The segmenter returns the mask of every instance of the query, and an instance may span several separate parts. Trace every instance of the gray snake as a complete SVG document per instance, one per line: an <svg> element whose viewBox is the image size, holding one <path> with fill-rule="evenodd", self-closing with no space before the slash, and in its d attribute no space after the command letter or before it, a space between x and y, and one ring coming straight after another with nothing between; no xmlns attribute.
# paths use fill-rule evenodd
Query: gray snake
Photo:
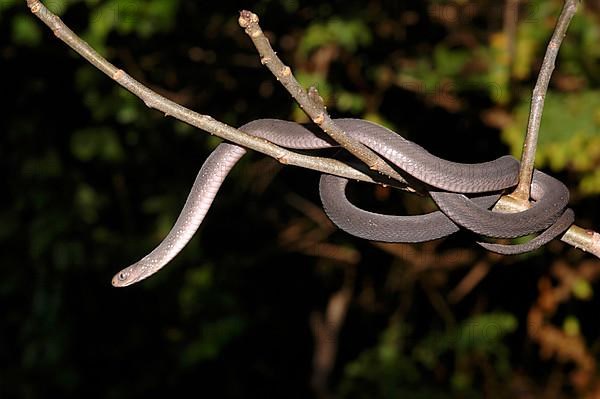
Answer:
<svg viewBox="0 0 600 399"><path fill-rule="evenodd" d="M386 159L406 174L426 185L431 196L441 210L424 215L412 216L398 216L378 214L360 209L348 200L345 193L347 179L323 174L319 186L325 212L336 225L350 234L370 240L390 242L421 242L443 237L458 231L460 226L484 236L511 238L542 231L539 235L524 244L510 245L480 242L483 247L498 253L513 254L530 251L546 243L568 228L573 223L574 215L570 209L565 209L569 198L567 189L561 182L539 171L535 171L532 187L533 206L525 212L502 214L488 210L499 197L498 192L516 185L519 164L513 157L505 156L489 162L474 164L455 163L434 156L418 145L379 125L359 119L335 119L336 123L348 134ZM205 216L226 176L246 151L243 147L223 142L214 150L201 167L183 208L172 229L158 246L141 260L122 270L113 277L112 284L119 287L131 285L157 272L182 250L198 228ZM335 145L301 125L291 122L273 119L259 119L243 125L240 130L290 149L317 149L331 147Z"/></svg>

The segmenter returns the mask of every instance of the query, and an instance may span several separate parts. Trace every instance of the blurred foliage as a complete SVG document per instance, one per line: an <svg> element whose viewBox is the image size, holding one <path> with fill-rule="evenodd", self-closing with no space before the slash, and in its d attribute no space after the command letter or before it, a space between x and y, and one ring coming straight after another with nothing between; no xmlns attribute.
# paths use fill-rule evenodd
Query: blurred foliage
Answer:
<svg viewBox="0 0 600 399"><path fill-rule="evenodd" d="M127 35L134 34L143 39L147 39L159 33L171 30L179 7L179 1L149 0L133 2L126 2L119 0L102 1L98 0L89 0L85 3L91 7L88 30L82 37L97 50L101 51L106 42L107 36L113 31L121 35Z"/></svg>
<svg viewBox="0 0 600 399"><path fill-rule="evenodd" d="M459 234L438 244L413 245L388 252L336 231L326 242L339 253L354 249L361 259L350 266L310 244L299 250L283 244L291 231L307 244L315 235L298 233L299 225L312 225L305 208L292 206L296 195L318 204L316 174L292 168L277 168L256 154L245 157L227 180L199 233L170 266L139 286L117 291L108 284L113 273L147 253L170 230L201 162L220 141L153 111L73 53L27 10L24 1L0 0L0 61L4 118L0 119L0 155L5 185L0 208L0 300L3 315L0 336L0 398L177 396L192 389L199 395L239 398L252 396L319 397L565 397L590 395L595 385L569 371L577 352L595 360L600 336L594 273L552 279L570 283L556 297L561 306L544 323L553 325L551 340L531 339L532 308L554 261L580 266L586 256L557 242L529 256L492 258L473 246L471 237ZM385 124L443 157L468 162L487 160L509 152L519 157L537 72L562 2L558 0L521 1L514 39L504 31L504 2L443 0L419 2L328 2L284 0L259 0L243 5L257 12L274 47L305 87L316 86L333 115L364 118ZM307 120L261 64L251 44L237 24L238 2L85 0L46 2L69 26L120 68L176 102L236 126L258 117ZM598 196L600 192L600 3L583 1L561 49L542 120L537 166L550 169L569 185L579 224L600 227ZM337 356L324 384L315 386L315 342L309 321L316 312L324 312L340 285L353 280L352 298L339 337L333 339ZM425 212L423 200L379 188L359 198L376 210ZM482 266L487 271L477 285L464 289ZM576 340L583 350L576 352L566 343ZM595 368L586 368L588 378L595 378Z"/></svg>
<svg viewBox="0 0 600 399"><path fill-rule="evenodd" d="M464 397L479 397L478 392L474 388L474 382L479 378L476 364L481 361L490 362L502 377L506 377L510 369L509 360L509 351L503 341L506 335L515 331L517 324L515 317L509 314L497 313L490 313L465 319L460 325L443 332L435 331L409 346L410 327L401 323L396 323L390 326L383 332L377 345L373 348L363 352L357 359L346 366L344 382L341 387L342 396L355 397L388 397L441 398L449 396L445 389L433 388L426 383L420 368L432 371L439 367L439 359L448 354L454 354L453 361L456 367L450 377L452 394Z"/></svg>
<svg viewBox="0 0 600 399"><path fill-rule="evenodd" d="M545 103L545 109L537 151L536 162L537 167L549 167L555 171L569 169L580 174L579 190L582 195L599 194L600 190L600 137L600 91L594 90L587 90L576 93L557 93L547 97ZM529 110L529 103L524 103L517 106L514 122L504 130L503 135L507 141L511 143L511 151L515 156L519 156L521 151L519 142L523 137L522 131L526 130Z"/></svg>
<svg viewBox="0 0 600 399"><path fill-rule="evenodd" d="M358 20L344 20L334 17L322 23L320 22L315 22L308 27L304 33L298 46L299 53L305 57L315 50L327 45L331 45L338 46L347 51L352 52L356 51L358 47L363 47L369 45L372 40L368 26L362 21Z"/></svg>

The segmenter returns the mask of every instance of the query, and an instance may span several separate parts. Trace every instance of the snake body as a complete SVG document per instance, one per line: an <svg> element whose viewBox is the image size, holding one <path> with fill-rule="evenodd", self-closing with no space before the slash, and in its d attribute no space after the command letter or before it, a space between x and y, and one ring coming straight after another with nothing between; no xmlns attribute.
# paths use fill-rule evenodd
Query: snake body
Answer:
<svg viewBox="0 0 600 399"><path fill-rule="evenodd" d="M133 284L150 276L162 268L182 250L192 237L202 222L226 176L247 151L244 147L227 143L222 143L211 153L202 166L197 175L191 190L181 211L174 225L167 235L159 245L147 255L137 262L125 268L115 275L112 280L113 286L122 287ZM328 141L317 136L300 125L290 122L272 119L261 119L247 123L239 128L249 134L267 139L287 148L298 149L312 149L327 148L333 146Z"/></svg>
<svg viewBox="0 0 600 399"><path fill-rule="evenodd" d="M437 211L422 215L410 216L403 216L380 214L361 209L352 203L346 196L345 190L349 181L341 177L323 174L320 180L319 189L324 210L332 222L341 229L352 235L369 240L393 243L398 242L413 243L429 241L447 236L460 230L459 226L441 212ZM500 198L499 193L472 199L478 204L486 208L490 207Z"/></svg>
<svg viewBox="0 0 600 399"><path fill-rule="evenodd" d="M512 214L493 213L487 209L498 199L498 194L469 198L463 194L497 192L516 185L519 163L508 155L489 162L474 164L455 163L434 156L418 145L377 124L359 119L336 119L336 123L348 134L382 156L407 174L431 187L430 194L442 211L416 216L398 216L377 214L360 209L351 203L345 196L346 179L323 174L320 183L320 192L326 213L338 227L354 235L371 240L393 242L421 242L443 237L457 231L460 225L483 235L494 237L515 237L547 229L526 244L512 245L479 243L490 250L502 253L518 253L535 249L566 229L572 222L572 211L565 209L569 191L557 180L536 171L532 191L536 204L528 211ZM199 227L225 178L229 172L246 152L245 148L224 142L216 148L202 166L181 212L172 229L161 243L145 257L115 275L111 283L116 286L127 286L146 278L159 270L181 251ZM240 130L252 135L266 139L280 146L295 149L319 149L336 145L301 125L291 122L273 119L259 119L243 125Z"/></svg>
<svg viewBox="0 0 600 399"><path fill-rule="evenodd" d="M490 237L505 238L514 238L545 229L552 225L564 211L569 199L568 189L559 181L548 175L536 170L533 175L531 190L531 196L535 201L530 209L517 213L502 213L492 212L485 207L479 206L465 196L452 193L436 191L430 191L430 195L444 213L463 227L476 233Z"/></svg>

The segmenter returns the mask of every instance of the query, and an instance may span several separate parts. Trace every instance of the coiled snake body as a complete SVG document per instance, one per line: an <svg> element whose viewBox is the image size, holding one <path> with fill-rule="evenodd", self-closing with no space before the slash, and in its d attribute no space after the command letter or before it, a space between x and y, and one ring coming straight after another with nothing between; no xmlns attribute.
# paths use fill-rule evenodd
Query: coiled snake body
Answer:
<svg viewBox="0 0 600 399"><path fill-rule="evenodd" d="M525 244L507 245L482 242L478 243L491 251L506 254L515 254L530 251L546 243L568 228L573 223L574 215L570 209L565 210L569 197L568 189L559 181L539 171L535 171L532 184L532 197L535 201L532 207L524 212L504 214L488 210L500 196L499 192L516 185L519 164L513 157L505 156L490 162L475 164L454 163L434 156L418 145L403 138L391 130L368 121L356 119L336 119L336 123L347 133L415 179L427 186L430 195L441 210L424 215L412 216L383 215L358 208L347 199L345 192L347 179L323 174L319 186L325 212L336 225L350 234L370 240L390 242L421 242L440 238L458 231L460 226L484 236L509 238L544 231ZM200 225L226 176L246 151L243 147L222 142L202 165L184 206L172 229L161 243L145 257L115 275L111 283L116 286L127 286L150 276L167 264L186 245ZM252 135L264 138L280 146L293 149L320 149L334 146L328 139L324 139L303 126L292 122L273 119L259 119L243 125L240 130Z"/></svg>

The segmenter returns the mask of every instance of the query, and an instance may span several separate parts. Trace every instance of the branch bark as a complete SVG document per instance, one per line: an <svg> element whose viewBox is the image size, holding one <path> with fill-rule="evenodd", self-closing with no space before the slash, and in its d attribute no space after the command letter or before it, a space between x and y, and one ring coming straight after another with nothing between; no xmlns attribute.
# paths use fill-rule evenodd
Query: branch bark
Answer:
<svg viewBox="0 0 600 399"><path fill-rule="evenodd" d="M559 49L565 36L570 23L577 10L578 0L565 0L565 2L545 54L537 81L533 91L527 131L524 143L519 175L519 182L515 190L510 195L502 197L493 210L509 212L517 212L525 210L529 207L530 190L540 125L545 99L552 74L555 68L555 64ZM600 234L596 232L573 225L561 237L562 241L595 255L600 258Z"/></svg>
<svg viewBox="0 0 600 399"><path fill-rule="evenodd" d="M555 67L555 63L558 52L566 33L571 20L577 9L577 4L578 0L565 0L565 2L553 34L547 48L534 90L532 96L530 113L526 135L523 147L518 184L511 196L522 201L529 201L530 195L530 189L537 146L537 142L541 120L545 99L550 79Z"/></svg>

